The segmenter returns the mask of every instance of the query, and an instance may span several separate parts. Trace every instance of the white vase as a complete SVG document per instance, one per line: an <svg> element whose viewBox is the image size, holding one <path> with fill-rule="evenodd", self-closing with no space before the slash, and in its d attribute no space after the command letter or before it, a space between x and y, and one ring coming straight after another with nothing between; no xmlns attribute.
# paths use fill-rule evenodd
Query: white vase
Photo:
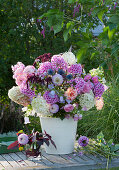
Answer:
<svg viewBox="0 0 119 170"><path fill-rule="evenodd" d="M46 153L51 154L68 154L73 152L74 150L74 146L76 133L77 127L77 121L73 121L75 120L73 118L67 119L65 119L61 120L60 118L56 118L40 117L40 119L42 131L44 134L44 130L51 136L53 141L55 142L57 149L51 144L48 147L45 143L45 147Z"/></svg>

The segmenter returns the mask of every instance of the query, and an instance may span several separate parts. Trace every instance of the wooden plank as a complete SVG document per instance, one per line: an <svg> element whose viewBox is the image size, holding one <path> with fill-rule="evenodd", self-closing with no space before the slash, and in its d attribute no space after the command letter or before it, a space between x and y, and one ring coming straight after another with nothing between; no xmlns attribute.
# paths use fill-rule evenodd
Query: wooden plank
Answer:
<svg viewBox="0 0 119 170"><path fill-rule="evenodd" d="M27 160L26 156L21 152L16 152L16 154L20 159L24 160L25 163L29 166L36 166L36 163L32 162L34 161Z"/></svg>
<svg viewBox="0 0 119 170"><path fill-rule="evenodd" d="M4 168L11 167L13 167L8 163L10 162L7 162L5 158L2 157L2 155L0 155L0 163Z"/></svg>
<svg viewBox="0 0 119 170"><path fill-rule="evenodd" d="M6 159L7 163L8 161L9 163L12 167L20 167L20 166L17 162L12 159L12 156L11 158L9 154L2 154L2 157Z"/></svg>
<svg viewBox="0 0 119 170"><path fill-rule="evenodd" d="M16 153L10 153L9 155L11 156L13 160L17 162L21 167L27 167L28 165L22 160L24 159L20 159L22 158L18 157Z"/></svg>
<svg viewBox="0 0 119 170"><path fill-rule="evenodd" d="M0 162L0 170L5 168L3 166Z"/></svg>

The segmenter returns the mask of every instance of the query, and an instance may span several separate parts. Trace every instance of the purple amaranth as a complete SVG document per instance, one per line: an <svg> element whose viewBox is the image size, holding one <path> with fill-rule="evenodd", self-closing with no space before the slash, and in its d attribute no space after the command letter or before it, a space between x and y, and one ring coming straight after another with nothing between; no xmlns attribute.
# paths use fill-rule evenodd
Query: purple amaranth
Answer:
<svg viewBox="0 0 119 170"><path fill-rule="evenodd" d="M96 97L101 97L104 91L104 85L99 82L95 85L94 86L93 92L95 96Z"/></svg>
<svg viewBox="0 0 119 170"><path fill-rule="evenodd" d="M87 146L88 145L89 139L85 136L81 136L78 140L79 145L83 147Z"/></svg>
<svg viewBox="0 0 119 170"><path fill-rule="evenodd" d="M45 27L43 27L43 31L42 29L41 33L45 39Z"/></svg>
<svg viewBox="0 0 119 170"><path fill-rule="evenodd" d="M82 73L82 68L81 64L73 64L68 68L68 72L74 74L72 75L78 74L80 76Z"/></svg>
<svg viewBox="0 0 119 170"><path fill-rule="evenodd" d="M67 69L67 64L61 56L56 55L51 58L51 62L53 66L53 67L57 72L59 69L63 69L65 72Z"/></svg>
<svg viewBox="0 0 119 170"><path fill-rule="evenodd" d="M54 94L54 96L51 96L50 91L46 91L43 95L44 98L48 104L53 104L59 102L59 98L57 94Z"/></svg>
<svg viewBox="0 0 119 170"><path fill-rule="evenodd" d="M38 62L42 63L48 61L50 61L52 56L50 53L46 53L42 55L41 55L35 59L35 63L34 61L33 66L36 66L37 61Z"/></svg>

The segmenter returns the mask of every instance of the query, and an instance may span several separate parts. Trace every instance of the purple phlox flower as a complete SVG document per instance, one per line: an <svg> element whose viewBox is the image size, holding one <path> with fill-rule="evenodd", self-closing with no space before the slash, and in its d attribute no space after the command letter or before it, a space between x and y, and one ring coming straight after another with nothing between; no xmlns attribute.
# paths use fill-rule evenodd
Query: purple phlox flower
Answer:
<svg viewBox="0 0 119 170"><path fill-rule="evenodd" d="M79 117L78 114L75 114L74 117L74 121L78 121Z"/></svg>
<svg viewBox="0 0 119 170"><path fill-rule="evenodd" d="M64 96L60 96L60 103L65 103L65 101L63 97Z"/></svg>
<svg viewBox="0 0 119 170"><path fill-rule="evenodd" d="M57 94L54 95L54 97L51 97L50 91L46 91L43 95L44 98L48 104L54 104L58 102L59 102L59 98Z"/></svg>
<svg viewBox="0 0 119 170"><path fill-rule="evenodd" d="M87 111L87 107L85 106L80 110Z"/></svg>
<svg viewBox="0 0 119 170"><path fill-rule="evenodd" d="M26 145L27 144L29 140L28 135L27 135L23 133L22 135L21 133L18 137L18 143L22 145Z"/></svg>
<svg viewBox="0 0 119 170"><path fill-rule="evenodd" d="M86 82L82 79L78 79L80 80L76 81L76 85L74 86L78 93L81 94L83 90L84 86Z"/></svg>
<svg viewBox="0 0 119 170"><path fill-rule="evenodd" d="M59 110L59 106L57 104L54 104L50 105L49 109L52 114L53 112L53 114L58 112Z"/></svg>
<svg viewBox="0 0 119 170"><path fill-rule="evenodd" d="M96 97L101 97L104 91L104 85L99 82L95 85L94 86L93 92L95 96Z"/></svg>
<svg viewBox="0 0 119 170"><path fill-rule="evenodd" d="M82 72L82 68L81 64L73 64L68 68L68 72L74 74L72 75L78 74L80 76Z"/></svg>
<svg viewBox="0 0 119 170"><path fill-rule="evenodd" d="M114 11L116 9L117 3L117 1L114 6Z"/></svg>
<svg viewBox="0 0 119 170"><path fill-rule="evenodd" d="M98 76L94 76L93 78L92 76L92 81L95 85L96 84L100 81L98 81Z"/></svg>
<svg viewBox="0 0 119 170"><path fill-rule="evenodd" d="M43 31L42 29L41 33L45 39L45 27L43 27Z"/></svg>
<svg viewBox="0 0 119 170"><path fill-rule="evenodd" d="M55 55L51 58L51 62L53 66L53 67L57 72L59 69L63 69L65 72L67 69L67 64L64 60L60 55Z"/></svg>
<svg viewBox="0 0 119 170"><path fill-rule="evenodd" d="M79 120L83 119L82 118L82 114L79 114Z"/></svg>
<svg viewBox="0 0 119 170"><path fill-rule="evenodd" d="M87 146L89 141L89 139L85 136L81 136L78 140L78 144L83 147Z"/></svg>
<svg viewBox="0 0 119 170"><path fill-rule="evenodd" d="M91 79L93 77L89 74L88 74L84 77L84 81L87 81Z"/></svg>

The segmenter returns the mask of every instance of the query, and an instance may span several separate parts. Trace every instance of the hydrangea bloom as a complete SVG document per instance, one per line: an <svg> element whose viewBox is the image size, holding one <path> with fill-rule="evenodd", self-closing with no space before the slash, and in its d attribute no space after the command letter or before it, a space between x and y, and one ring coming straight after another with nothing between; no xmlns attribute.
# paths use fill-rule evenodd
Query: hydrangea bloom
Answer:
<svg viewBox="0 0 119 170"><path fill-rule="evenodd" d="M36 97L38 98L34 98L31 103L32 107L36 113L40 113L38 114L45 116L50 114L49 110L49 106L46 101L43 97Z"/></svg>
<svg viewBox="0 0 119 170"><path fill-rule="evenodd" d="M53 104L59 102L59 98L57 94L54 94L54 96L51 96L50 91L46 91L43 96L47 103L49 104Z"/></svg>
<svg viewBox="0 0 119 170"><path fill-rule="evenodd" d="M80 98L79 97L80 105L82 108L86 107L87 109L88 110L92 108L92 106L93 108L95 104L94 95L92 91L91 89L90 93L88 93L82 94Z"/></svg>
<svg viewBox="0 0 119 170"><path fill-rule="evenodd" d="M71 52L66 52L61 56L68 65L76 64L76 59L75 55Z"/></svg>
<svg viewBox="0 0 119 170"><path fill-rule="evenodd" d="M30 98L22 93L21 92L19 87L18 86L14 86L8 91L8 95L10 99L16 103L20 104L21 105L25 106L29 105L31 101L30 102Z"/></svg>

